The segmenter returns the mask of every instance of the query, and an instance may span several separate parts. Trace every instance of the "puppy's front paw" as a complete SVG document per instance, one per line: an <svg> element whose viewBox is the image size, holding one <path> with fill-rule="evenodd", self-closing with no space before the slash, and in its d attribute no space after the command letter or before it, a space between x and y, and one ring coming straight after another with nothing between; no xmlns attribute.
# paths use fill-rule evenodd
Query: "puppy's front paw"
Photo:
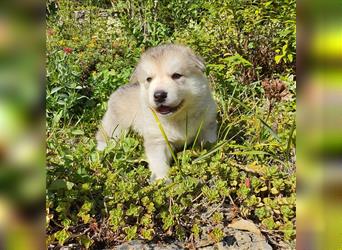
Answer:
<svg viewBox="0 0 342 250"><path fill-rule="evenodd" d="M211 124L201 132L200 137L200 141L204 143L214 144L217 140L217 126L216 122L215 122Z"/></svg>
<svg viewBox="0 0 342 250"><path fill-rule="evenodd" d="M162 177L158 177L154 174L152 174L149 180L149 183L152 184L157 182L158 181L164 181L166 185L167 184L170 184L172 182L171 179L166 176Z"/></svg>

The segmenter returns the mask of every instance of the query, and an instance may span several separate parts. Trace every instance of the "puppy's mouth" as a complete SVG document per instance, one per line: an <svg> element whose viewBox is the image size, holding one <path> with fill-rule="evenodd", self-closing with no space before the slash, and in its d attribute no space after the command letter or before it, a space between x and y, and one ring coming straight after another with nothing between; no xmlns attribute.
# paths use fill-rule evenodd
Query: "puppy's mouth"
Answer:
<svg viewBox="0 0 342 250"><path fill-rule="evenodd" d="M156 108L156 111L161 114L164 115L166 115L177 112L183 105L184 101L183 99L177 106L173 107L167 106L165 105L161 105Z"/></svg>

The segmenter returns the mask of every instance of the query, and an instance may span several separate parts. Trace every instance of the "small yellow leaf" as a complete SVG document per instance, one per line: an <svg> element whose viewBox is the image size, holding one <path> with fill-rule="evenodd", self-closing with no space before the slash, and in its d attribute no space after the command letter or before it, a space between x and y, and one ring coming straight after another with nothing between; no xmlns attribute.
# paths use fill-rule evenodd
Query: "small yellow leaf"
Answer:
<svg viewBox="0 0 342 250"><path fill-rule="evenodd" d="M275 56L275 60L276 64L278 64L282 58L284 56L280 55L276 55L278 56Z"/></svg>
<svg viewBox="0 0 342 250"><path fill-rule="evenodd" d="M279 214L281 213L280 210L274 209L276 210L273 210L274 213Z"/></svg>
<svg viewBox="0 0 342 250"><path fill-rule="evenodd" d="M278 194L279 192L277 189L273 187L274 188L270 188L272 189L270 190L272 194Z"/></svg>
<svg viewBox="0 0 342 250"><path fill-rule="evenodd" d="M259 165L255 162L251 163L248 167L247 165L246 171L251 171L249 172L257 173L261 175L264 175L266 171L266 167Z"/></svg>

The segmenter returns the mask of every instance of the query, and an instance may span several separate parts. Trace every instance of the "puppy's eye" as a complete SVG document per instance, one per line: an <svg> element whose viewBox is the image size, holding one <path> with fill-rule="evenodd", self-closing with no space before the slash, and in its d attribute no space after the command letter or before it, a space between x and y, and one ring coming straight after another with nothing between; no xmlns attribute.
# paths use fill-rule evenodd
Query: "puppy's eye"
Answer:
<svg viewBox="0 0 342 250"><path fill-rule="evenodd" d="M183 75L177 73L173 73L175 74L172 74L171 78L174 80L180 79Z"/></svg>
<svg viewBox="0 0 342 250"><path fill-rule="evenodd" d="M146 80L147 82L151 82L152 81L152 77L147 77Z"/></svg>

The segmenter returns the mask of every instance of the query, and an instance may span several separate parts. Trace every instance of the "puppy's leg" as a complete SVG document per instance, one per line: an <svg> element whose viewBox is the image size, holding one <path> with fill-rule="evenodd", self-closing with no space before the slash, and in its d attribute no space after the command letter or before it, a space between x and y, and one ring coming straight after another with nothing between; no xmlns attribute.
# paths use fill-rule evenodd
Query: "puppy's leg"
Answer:
<svg viewBox="0 0 342 250"><path fill-rule="evenodd" d="M97 145L97 149L101 151L107 146L107 142L111 137L117 140L119 136L122 131L121 127L117 121L114 114L111 109L110 107L106 112L103 118L100 126L98 131L96 135Z"/></svg>
<svg viewBox="0 0 342 250"><path fill-rule="evenodd" d="M161 142L145 141L145 152L148 160L150 171L151 169L152 174L150 180L152 182L158 179L161 179L167 176L169 170L169 166L171 157L171 153L168 148L165 142Z"/></svg>
<svg viewBox="0 0 342 250"><path fill-rule="evenodd" d="M218 122L214 121L210 123L205 127L204 127L200 134L200 142L205 143L212 143L216 142L217 138L217 123Z"/></svg>

